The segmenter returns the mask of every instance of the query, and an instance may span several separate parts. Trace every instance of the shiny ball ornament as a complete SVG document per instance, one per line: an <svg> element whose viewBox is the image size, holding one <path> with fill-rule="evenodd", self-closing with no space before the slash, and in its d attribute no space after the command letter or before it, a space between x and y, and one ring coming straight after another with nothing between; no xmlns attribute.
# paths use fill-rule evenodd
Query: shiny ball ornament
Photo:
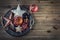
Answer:
<svg viewBox="0 0 60 40"><path fill-rule="evenodd" d="M16 25L17 26L22 24L23 22L23 21L22 17L18 16L19 17L14 17L14 25Z"/></svg>
<svg viewBox="0 0 60 40"><path fill-rule="evenodd" d="M30 5L29 10L33 12L37 12L38 10L38 6L34 4L32 5Z"/></svg>

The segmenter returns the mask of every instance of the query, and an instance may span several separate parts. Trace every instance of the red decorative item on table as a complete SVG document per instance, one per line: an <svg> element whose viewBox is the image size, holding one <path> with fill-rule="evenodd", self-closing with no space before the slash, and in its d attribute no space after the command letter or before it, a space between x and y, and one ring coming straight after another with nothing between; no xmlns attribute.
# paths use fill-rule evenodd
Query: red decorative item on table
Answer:
<svg viewBox="0 0 60 40"><path fill-rule="evenodd" d="M37 12L38 10L38 6L35 4L29 6L29 10L33 12Z"/></svg>

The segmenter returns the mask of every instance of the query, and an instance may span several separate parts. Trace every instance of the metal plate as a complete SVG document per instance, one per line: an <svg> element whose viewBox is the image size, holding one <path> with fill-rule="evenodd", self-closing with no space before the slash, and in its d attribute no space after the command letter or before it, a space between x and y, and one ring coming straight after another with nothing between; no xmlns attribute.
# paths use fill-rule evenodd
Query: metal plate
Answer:
<svg viewBox="0 0 60 40"><path fill-rule="evenodd" d="M31 29L33 24L34 24L34 20L31 14L32 13L29 13L26 9L26 13L24 13L22 17L24 20L26 16L27 16L29 20L28 24L28 28L24 30L21 32L16 32L12 30L8 27L10 27L10 25L6 27L8 28L6 28L7 30L5 30L7 33L13 36L18 36L16 37L22 36L28 33ZM7 12L4 16L4 17L8 18L10 14L11 10L15 9L17 8L13 8ZM2 18L4 20L2 21L5 26L6 21ZM14 28L14 30L15 30L15 29Z"/></svg>

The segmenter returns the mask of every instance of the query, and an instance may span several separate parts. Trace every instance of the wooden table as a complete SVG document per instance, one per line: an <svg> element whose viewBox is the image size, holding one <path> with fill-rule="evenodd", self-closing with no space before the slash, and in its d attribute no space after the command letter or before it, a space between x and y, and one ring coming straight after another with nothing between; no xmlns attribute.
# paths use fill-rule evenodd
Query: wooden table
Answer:
<svg viewBox="0 0 60 40"><path fill-rule="evenodd" d="M13 37L8 34L3 30L0 31L0 38L1 40L5 39L14 40L25 40L23 39L28 40L45 40L43 39L48 40L59 40L60 36L60 2L51 1L53 2L49 1L43 1L41 0L39 3L38 0L22 0L21 4L19 5L24 5L37 4L39 8L39 11L37 12L35 12L32 14L35 20L35 23L32 30L26 35L22 37ZM0 0L0 16L3 16L6 12L12 8L17 6L17 1L15 0Z"/></svg>

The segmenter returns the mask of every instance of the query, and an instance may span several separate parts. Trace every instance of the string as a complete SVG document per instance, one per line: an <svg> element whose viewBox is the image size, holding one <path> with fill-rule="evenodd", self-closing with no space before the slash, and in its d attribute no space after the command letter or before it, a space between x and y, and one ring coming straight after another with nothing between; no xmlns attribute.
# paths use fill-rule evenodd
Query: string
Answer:
<svg viewBox="0 0 60 40"><path fill-rule="evenodd" d="M21 4L23 2L21 0L17 0L17 4Z"/></svg>

